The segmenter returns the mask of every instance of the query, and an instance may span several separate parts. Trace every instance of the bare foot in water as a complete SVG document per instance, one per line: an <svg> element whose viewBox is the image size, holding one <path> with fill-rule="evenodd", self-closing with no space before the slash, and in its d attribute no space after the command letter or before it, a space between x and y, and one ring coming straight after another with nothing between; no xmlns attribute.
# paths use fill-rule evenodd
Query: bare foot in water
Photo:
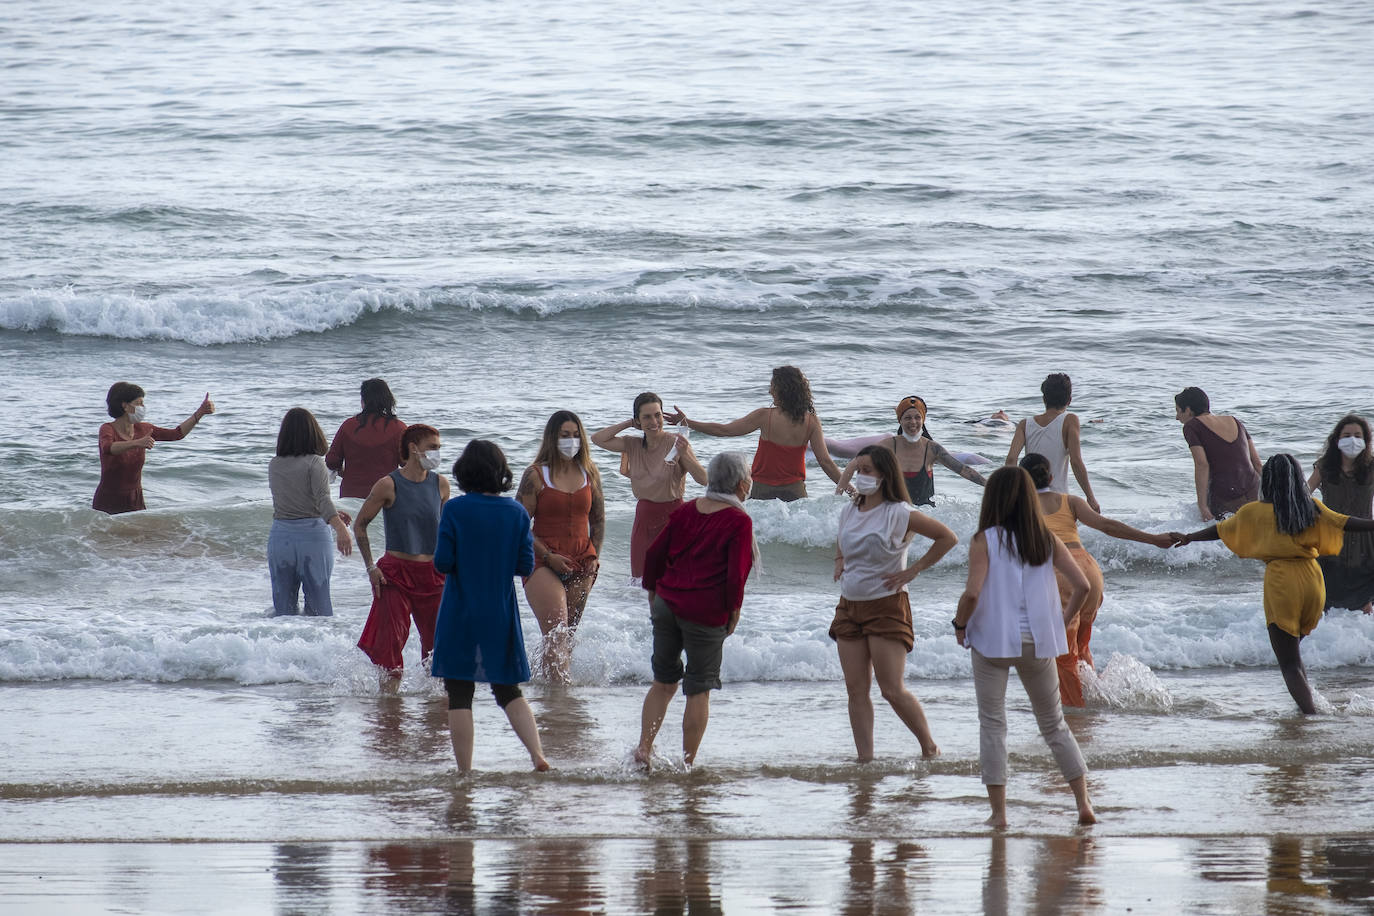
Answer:
<svg viewBox="0 0 1374 916"><path fill-rule="evenodd" d="M550 770L550 765L545 758L541 757L536 758L532 758L533 767L536 772L546 772Z"/></svg>
<svg viewBox="0 0 1374 916"><path fill-rule="evenodd" d="M1078 816L1078 825L1089 825L1096 824L1098 821L1093 810L1090 805L1079 809Z"/></svg>
<svg viewBox="0 0 1374 916"><path fill-rule="evenodd" d="M941 756L941 750L937 745L932 745L928 750L924 748L922 750L922 759L931 759Z"/></svg>
<svg viewBox="0 0 1374 916"><path fill-rule="evenodd" d="M1005 829L1007 826L1007 821L1004 814L992 814L984 821L985 825L998 829Z"/></svg>
<svg viewBox="0 0 1374 916"><path fill-rule="evenodd" d="M651 751L646 751L640 747L636 747L632 756L634 762L647 770L651 769Z"/></svg>

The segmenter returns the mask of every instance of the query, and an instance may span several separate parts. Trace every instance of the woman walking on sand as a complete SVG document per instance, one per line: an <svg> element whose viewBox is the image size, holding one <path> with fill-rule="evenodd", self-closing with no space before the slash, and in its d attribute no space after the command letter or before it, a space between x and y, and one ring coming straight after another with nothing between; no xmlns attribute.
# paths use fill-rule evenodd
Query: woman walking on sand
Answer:
<svg viewBox="0 0 1374 916"><path fill-rule="evenodd" d="M529 516L520 504L502 494L510 489L513 477L500 447L486 440L472 440L454 464L453 476L463 494L444 506L433 558L434 568L446 577L435 630L435 643L431 674L443 678L448 697L450 736L459 772L471 771L474 740L473 703L476 681L488 682L497 703L529 753L535 771L548 770L535 718L518 685L530 679L513 578L533 572L534 550Z"/></svg>
<svg viewBox="0 0 1374 916"><path fill-rule="evenodd" d="M1086 766L1076 741L1064 721L1059 695L1055 658L1067 651L1065 622L1077 614L1089 591L1088 582L1063 543L1047 529L1030 475L1019 467L1002 467L991 475L984 493L978 531L970 542L968 578L952 622L958 644L970 649L980 725L980 766L991 809L987 824L999 828L1007 826L1006 803L1007 762L1005 697L1009 670L1014 667L1029 698L1043 739L1049 746L1074 795L1080 824L1096 823L1086 784ZM1061 605L1055 578L1056 570L1071 583L1070 601Z"/></svg>
<svg viewBox="0 0 1374 916"><path fill-rule="evenodd" d="M915 645L907 584L943 557L959 540L948 527L911 507L894 454L883 446L870 446L861 450L847 470L854 468L853 485L859 494L841 511L833 576L841 585L841 596L828 634L836 643L848 695L848 711L858 758L863 763L874 758L874 712L870 694L871 678L876 676L883 697L917 739L925 759L940 754L918 699L905 688L905 659ZM913 565L907 566L908 547L914 534L932 540L931 546Z"/></svg>

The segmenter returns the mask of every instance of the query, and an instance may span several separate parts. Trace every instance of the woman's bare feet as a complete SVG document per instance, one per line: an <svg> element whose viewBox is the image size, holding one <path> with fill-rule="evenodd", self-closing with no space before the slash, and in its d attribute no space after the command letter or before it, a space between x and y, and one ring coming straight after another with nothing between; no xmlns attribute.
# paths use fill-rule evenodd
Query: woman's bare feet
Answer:
<svg viewBox="0 0 1374 916"><path fill-rule="evenodd" d="M998 829L1003 829L1007 827L1007 821L1005 813L998 814L994 813L985 820L985 825Z"/></svg>
<svg viewBox="0 0 1374 916"><path fill-rule="evenodd" d="M1078 815L1078 823L1081 825L1087 825L1096 824L1098 821L1090 804L1079 808Z"/></svg>
<svg viewBox="0 0 1374 916"><path fill-rule="evenodd" d="M543 756L532 758L533 767L536 772L546 772L550 770L550 765L545 758Z"/></svg>
<svg viewBox="0 0 1374 916"><path fill-rule="evenodd" d="M929 748L922 747L922 759L931 759L941 756L941 751L937 744L936 746L932 744Z"/></svg>
<svg viewBox="0 0 1374 916"><path fill-rule="evenodd" d="M647 770L651 769L651 763L652 751L637 746L634 751L632 757L635 763Z"/></svg>

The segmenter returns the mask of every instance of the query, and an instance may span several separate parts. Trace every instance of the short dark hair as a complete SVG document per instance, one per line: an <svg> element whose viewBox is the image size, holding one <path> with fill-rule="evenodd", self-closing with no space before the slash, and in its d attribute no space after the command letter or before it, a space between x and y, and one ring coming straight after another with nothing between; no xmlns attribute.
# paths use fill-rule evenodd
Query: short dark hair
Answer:
<svg viewBox="0 0 1374 916"><path fill-rule="evenodd" d="M513 476L504 453L494 442L477 439L469 442L452 467L452 472L459 488L468 493L498 494L510 490Z"/></svg>
<svg viewBox="0 0 1374 916"><path fill-rule="evenodd" d="M439 431L431 426L423 424L412 424L406 428L399 442L399 463L404 464L409 460L410 447L431 436L440 437Z"/></svg>
<svg viewBox="0 0 1374 916"><path fill-rule="evenodd" d="M324 433L317 420L310 411L302 407L292 407L284 416L280 425L276 448L276 456L283 457L306 455L324 455L327 450L327 441Z"/></svg>
<svg viewBox="0 0 1374 916"><path fill-rule="evenodd" d="M1041 385L1042 396L1045 406L1050 409L1066 407L1070 404L1072 397L1072 385L1070 377L1063 373L1052 373L1045 378Z"/></svg>
<svg viewBox="0 0 1374 916"><path fill-rule="evenodd" d="M1191 409L1195 416L1210 412L1210 403L1208 397L1204 391L1197 387L1187 387L1174 397L1176 408L1180 410Z"/></svg>
<svg viewBox="0 0 1374 916"><path fill-rule="evenodd" d="M1051 485L1053 474L1049 459L1042 454L1032 452L1025 455L1019 462L1019 466L1030 474L1032 481L1037 489L1044 489Z"/></svg>
<svg viewBox="0 0 1374 916"><path fill-rule="evenodd" d="M145 391L138 385L123 381L113 383L108 392L106 399L108 415L116 419L124 415L125 411L123 405L146 395Z"/></svg>

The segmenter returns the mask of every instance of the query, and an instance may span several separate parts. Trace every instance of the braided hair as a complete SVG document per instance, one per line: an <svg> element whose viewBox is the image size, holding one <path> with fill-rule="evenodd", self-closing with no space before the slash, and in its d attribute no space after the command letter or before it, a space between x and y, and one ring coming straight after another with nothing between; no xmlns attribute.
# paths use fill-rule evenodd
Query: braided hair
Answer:
<svg viewBox="0 0 1374 916"><path fill-rule="evenodd" d="M1299 463L1291 454L1277 453L1270 457L1263 466L1261 477L1261 499L1273 505L1277 529L1281 534L1296 535L1309 527L1316 521L1317 507L1307 488Z"/></svg>

